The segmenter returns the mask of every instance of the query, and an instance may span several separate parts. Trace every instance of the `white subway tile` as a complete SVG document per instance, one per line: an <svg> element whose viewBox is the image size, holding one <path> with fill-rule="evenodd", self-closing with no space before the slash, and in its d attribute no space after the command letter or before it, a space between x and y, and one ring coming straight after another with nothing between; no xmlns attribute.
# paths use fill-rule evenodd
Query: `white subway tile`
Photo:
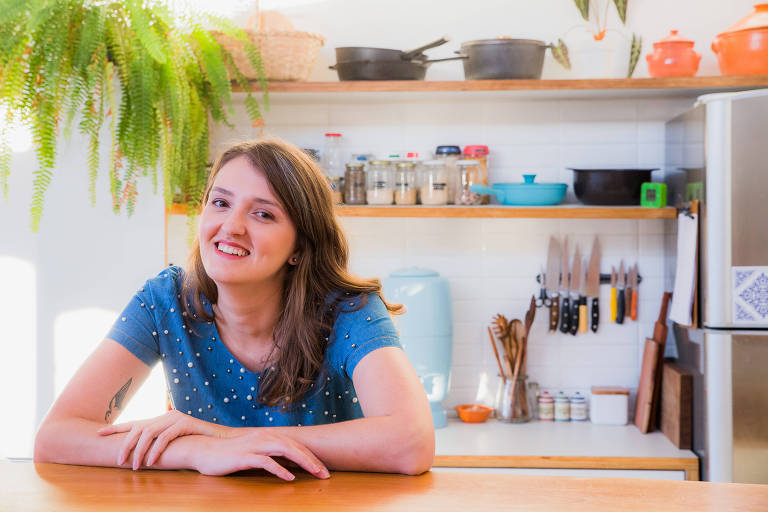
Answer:
<svg viewBox="0 0 768 512"><path fill-rule="evenodd" d="M563 144L560 149L560 163L563 167L586 168L629 168L637 166L637 145L633 143L626 143L604 144L595 143L591 144Z"/></svg>
<svg viewBox="0 0 768 512"><path fill-rule="evenodd" d="M560 102L561 122L611 121L624 122L635 121L637 117L637 110L632 101L618 100L572 100Z"/></svg>
<svg viewBox="0 0 768 512"><path fill-rule="evenodd" d="M665 147L663 143L645 143L641 144L638 144L638 149L637 164L638 168L650 168L663 169L664 165ZM651 173L654 177L655 181L661 181L662 175L662 171L656 171Z"/></svg>
<svg viewBox="0 0 768 512"><path fill-rule="evenodd" d="M663 143L665 142L665 123L662 121L651 121L645 120L637 122L637 139L638 143L645 144L652 143L650 144Z"/></svg>
<svg viewBox="0 0 768 512"><path fill-rule="evenodd" d="M563 144L593 144L596 142L603 144L626 143L635 143L637 140L637 131L636 126L633 120L627 121L580 121L565 122L560 124L560 139Z"/></svg>

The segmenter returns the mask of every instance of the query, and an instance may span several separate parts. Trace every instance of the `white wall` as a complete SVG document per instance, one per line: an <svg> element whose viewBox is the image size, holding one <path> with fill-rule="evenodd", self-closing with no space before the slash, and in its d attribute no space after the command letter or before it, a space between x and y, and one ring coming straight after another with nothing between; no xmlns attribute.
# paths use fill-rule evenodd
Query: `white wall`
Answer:
<svg viewBox="0 0 768 512"><path fill-rule="evenodd" d="M55 353L86 353L106 332L105 317L118 314L136 287L162 267L162 200L143 183L134 217L112 215L105 173L98 182L98 206L90 208L87 195L86 142L76 134L70 142L61 141L57 172L48 195L40 234L30 234L28 213L35 158L30 152L14 154L10 199L0 203L0 284L7 308L0 307L4 356L0 363L0 400L5 410L0 455L30 455L33 430L55 397ZM385 274L402 263L417 262L435 267L451 279L457 308L454 385L449 401L469 399L480 373L493 369L481 327L496 312L521 317L525 299L534 287L531 272L538 270L547 234L576 232L584 250L592 234L600 233L608 255L639 260L641 272L650 279L642 286L641 322L576 338L543 335L540 320L536 326L541 341L531 341L531 377L553 388L582 389L591 381L613 380L630 385L637 380L638 340L648 332L655 299L662 289L660 224L646 221L430 221L408 222L404 237L398 221L345 219L353 250L352 268L363 274ZM353 147L382 151L413 149L425 153L439 143L487 143L492 147L492 179L517 180L522 169L535 169L543 178L569 181L565 165L612 163L639 165L660 163L662 120L681 106L680 100L591 102L543 101L475 102L468 106L463 99L423 99L406 104L382 96L376 104L332 105L325 100L308 108L293 106L275 95L267 129L302 145L318 146L327 128L342 129ZM366 45L407 49L449 33L454 42L429 52L434 58L450 56L462 41L504 35L554 40L582 20L570 0L515 1L505 0L461 1L337 0L309 2L285 10L298 28L323 33L328 39L313 70L311 80L335 80L327 66L334 63L333 47L345 45ZM718 74L715 59L708 47L712 37L751 11L752 1L636 0L629 5L628 27L644 36L646 52L673 27L696 42L696 50L704 54L699 75ZM427 79L462 79L461 64L452 62L431 66ZM458 253L445 243L444 233L460 229L474 243ZM568 76L547 56L543 77ZM392 234L393 244L379 248L369 233ZM90 313L94 320L75 333L65 327ZM458 260L469 256L481 262L460 275ZM148 393L150 401L161 393L158 381ZM219 131L214 146L234 135ZM643 59L634 76L648 76ZM242 128L235 136L248 136L252 130ZM611 26L619 25L610 6ZM58 372L72 364L60 362ZM502 271L501 281L491 278Z"/></svg>

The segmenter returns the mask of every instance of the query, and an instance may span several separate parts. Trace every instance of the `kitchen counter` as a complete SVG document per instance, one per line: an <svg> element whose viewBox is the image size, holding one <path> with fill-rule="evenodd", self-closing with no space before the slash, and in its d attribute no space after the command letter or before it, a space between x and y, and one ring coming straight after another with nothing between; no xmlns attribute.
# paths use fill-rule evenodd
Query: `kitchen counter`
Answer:
<svg viewBox="0 0 768 512"><path fill-rule="evenodd" d="M318 480L302 472L289 484L262 472L250 471L224 477L207 477L191 471L134 471L126 469L44 464L0 462L0 509L33 511L136 510L225 510L229 512L244 510L392 510L464 510L474 503L485 510L593 511L637 511L656 510L675 511L708 510L745 512L763 510L768 502L768 486L741 484L600 478L572 478L518 475L493 475L429 472L419 476L344 472L334 472L329 480Z"/></svg>
<svg viewBox="0 0 768 512"><path fill-rule="evenodd" d="M450 419L447 427L436 430L436 454L435 467L495 468L584 469L678 472L686 480L699 480L699 462L696 454L689 450L679 450L659 431L643 434L632 424L623 426L595 425L590 422L543 422L535 421L519 424L504 423L493 419L478 424L464 423L457 419Z"/></svg>

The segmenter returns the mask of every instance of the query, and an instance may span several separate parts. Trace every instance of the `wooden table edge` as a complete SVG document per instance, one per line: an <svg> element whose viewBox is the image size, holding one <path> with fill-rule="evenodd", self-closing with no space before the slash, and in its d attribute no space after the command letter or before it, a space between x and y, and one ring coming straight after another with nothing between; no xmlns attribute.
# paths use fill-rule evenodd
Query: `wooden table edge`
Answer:
<svg viewBox="0 0 768 512"><path fill-rule="evenodd" d="M645 457L608 457L560 456L475 456L453 455L436 455L433 467L500 468L548 468L571 469L598 469L684 471L686 480L699 481L699 458Z"/></svg>

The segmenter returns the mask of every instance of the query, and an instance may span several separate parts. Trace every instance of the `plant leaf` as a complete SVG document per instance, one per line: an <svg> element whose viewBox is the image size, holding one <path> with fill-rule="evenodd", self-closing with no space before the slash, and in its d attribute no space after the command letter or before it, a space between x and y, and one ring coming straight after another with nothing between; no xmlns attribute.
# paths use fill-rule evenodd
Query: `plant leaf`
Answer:
<svg viewBox="0 0 768 512"><path fill-rule="evenodd" d="M626 15L628 0L613 0L617 10L619 17L624 25L626 23Z"/></svg>
<svg viewBox="0 0 768 512"><path fill-rule="evenodd" d="M632 41L630 50L629 63L627 78L631 78L641 54L642 48L642 37L637 35L633 33Z"/></svg>
<svg viewBox="0 0 768 512"><path fill-rule="evenodd" d="M574 0L574 2L584 20L589 20L589 0Z"/></svg>
<svg viewBox="0 0 768 512"><path fill-rule="evenodd" d="M558 45L551 45L551 51L552 55L557 62L566 69L570 70L571 66L569 58L568 48L562 39L558 39Z"/></svg>

